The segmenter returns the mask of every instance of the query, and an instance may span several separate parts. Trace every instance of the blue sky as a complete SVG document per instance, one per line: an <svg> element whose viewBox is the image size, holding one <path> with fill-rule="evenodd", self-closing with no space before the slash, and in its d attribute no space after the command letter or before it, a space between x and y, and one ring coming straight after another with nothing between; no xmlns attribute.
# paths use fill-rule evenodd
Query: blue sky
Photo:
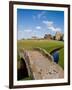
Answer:
<svg viewBox="0 0 72 90"><path fill-rule="evenodd" d="M26 38L25 39L33 37L31 36L36 36L40 38L43 37L44 37L45 34L50 34L55 35L56 32L59 31L63 33L64 33L64 12L62 11L58 11L44 10L38 10L24 9L17 9L17 34L18 32L17 37L18 41L20 39Z"/></svg>

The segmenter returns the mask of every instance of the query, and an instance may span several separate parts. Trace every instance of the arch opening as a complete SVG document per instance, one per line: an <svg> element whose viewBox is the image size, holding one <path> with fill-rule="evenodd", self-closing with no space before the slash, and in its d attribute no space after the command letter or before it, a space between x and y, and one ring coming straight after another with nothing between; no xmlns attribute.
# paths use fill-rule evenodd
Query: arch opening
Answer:
<svg viewBox="0 0 72 90"><path fill-rule="evenodd" d="M19 68L17 68L17 80L22 80L28 77L29 77L27 67L24 59L22 57L17 63L18 66L19 64Z"/></svg>

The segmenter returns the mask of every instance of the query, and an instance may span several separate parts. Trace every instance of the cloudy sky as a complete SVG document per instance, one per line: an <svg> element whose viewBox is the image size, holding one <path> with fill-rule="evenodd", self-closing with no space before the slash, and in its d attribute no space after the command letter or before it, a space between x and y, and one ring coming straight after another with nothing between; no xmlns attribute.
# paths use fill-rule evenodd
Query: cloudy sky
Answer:
<svg viewBox="0 0 72 90"><path fill-rule="evenodd" d="M55 35L56 32L59 31L63 33L64 33L64 12L62 11L58 11L44 10L37 10L23 9L17 9L17 34L18 32L17 37L18 40L23 38L28 39L26 38L31 38L32 36L36 36L40 38L43 37L44 37L44 35L48 33L49 34Z"/></svg>

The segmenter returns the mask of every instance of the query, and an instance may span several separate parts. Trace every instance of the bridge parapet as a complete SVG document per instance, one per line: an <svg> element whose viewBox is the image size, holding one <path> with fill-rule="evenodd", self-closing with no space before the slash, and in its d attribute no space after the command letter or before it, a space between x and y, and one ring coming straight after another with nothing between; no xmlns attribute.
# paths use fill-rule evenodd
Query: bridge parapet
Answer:
<svg viewBox="0 0 72 90"><path fill-rule="evenodd" d="M28 72L28 75L32 78L33 78L32 69L31 71L30 62L29 56L27 50L22 50L24 51L20 53L20 57L23 58L26 64Z"/></svg>

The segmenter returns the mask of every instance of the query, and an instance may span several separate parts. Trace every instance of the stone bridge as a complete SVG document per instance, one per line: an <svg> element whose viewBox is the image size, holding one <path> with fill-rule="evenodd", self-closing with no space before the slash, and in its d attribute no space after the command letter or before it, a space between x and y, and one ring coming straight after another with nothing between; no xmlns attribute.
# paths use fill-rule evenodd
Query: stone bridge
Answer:
<svg viewBox="0 0 72 90"><path fill-rule="evenodd" d="M28 75L32 77L32 78L36 80L45 79L57 79L64 78L64 72L62 68L57 64L53 61L53 57L47 52L44 50L37 48L36 48L32 50L23 50L23 52L20 52L20 57L23 58L26 64L27 69L28 71Z"/></svg>

